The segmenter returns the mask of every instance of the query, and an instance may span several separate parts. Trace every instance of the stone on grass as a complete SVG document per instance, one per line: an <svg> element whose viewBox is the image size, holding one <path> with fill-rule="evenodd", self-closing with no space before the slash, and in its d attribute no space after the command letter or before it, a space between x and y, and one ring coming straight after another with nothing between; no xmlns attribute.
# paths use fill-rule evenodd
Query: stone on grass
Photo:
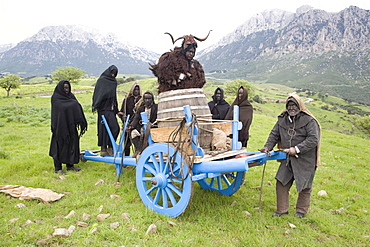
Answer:
<svg viewBox="0 0 370 247"><path fill-rule="evenodd" d="M148 228L146 232L146 235L152 234L156 234L157 232L157 226L155 224L151 224Z"/></svg>
<svg viewBox="0 0 370 247"><path fill-rule="evenodd" d="M290 223L289 222L289 227L293 229L297 227L293 224L291 223Z"/></svg>
<svg viewBox="0 0 370 247"><path fill-rule="evenodd" d="M77 223L76 221L77 226L83 227L87 227L88 225L88 223L78 221Z"/></svg>
<svg viewBox="0 0 370 247"><path fill-rule="evenodd" d="M118 195L113 194L111 195L110 196L111 199L116 199L121 197Z"/></svg>
<svg viewBox="0 0 370 247"><path fill-rule="evenodd" d="M96 228L95 226L90 232L90 234L93 234L97 232L98 230L97 226Z"/></svg>
<svg viewBox="0 0 370 247"><path fill-rule="evenodd" d="M53 236L56 237L69 237L71 235L75 228L75 226L71 226L67 229L63 228L58 228L54 230Z"/></svg>
<svg viewBox="0 0 370 247"><path fill-rule="evenodd" d="M18 220L20 219L18 218L13 218L9 220L8 223L13 223L17 221Z"/></svg>
<svg viewBox="0 0 370 247"><path fill-rule="evenodd" d="M251 216L251 213L247 211L243 211L241 212L247 216Z"/></svg>
<svg viewBox="0 0 370 247"><path fill-rule="evenodd" d="M47 238L44 238L46 239L41 239L37 240L36 244L39 245L49 246L49 240L51 239Z"/></svg>
<svg viewBox="0 0 370 247"><path fill-rule="evenodd" d="M328 195L326 191L324 190L320 190L318 193L318 195L324 197L328 197Z"/></svg>
<svg viewBox="0 0 370 247"><path fill-rule="evenodd" d="M69 218L75 214L75 211L73 210L71 210L68 215L67 215L63 218Z"/></svg>
<svg viewBox="0 0 370 247"><path fill-rule="evenodd" d="M339 214L340 214L344 211L344 207L342 207L340 208L334 211Z"/></svg>
<svg viewBox="0 0 370 247"><path fill-rule="evenodd" d="M101 184L104 184L104 180L100 179L95 183L95 186L97 186Z"/></svg>
<svg viewBox="0 0 370 247"><path fill-rule="evenodd" d="M171 226L175 226L177 224L171 221L168 221L168 224Z"/></svg>
<svg viewBox="0 0 370 247"><path fill-rule="evenodd" d="M121 217L123 220L130 221L130 217L128 213L122 213Z"/></svg>
<svg viewBox="0 0 370 247"><path fill-rule="evenodd" d="M90 215L86 213L85 212L82 216L82 218L85 222L86 221L89 219Z"/></svg>
<svg viewBox="0 0 370 247"><path fill-rule="evenodd" d="M108 214L101 214L97 215L97 220L101 222L102 221L103 221L110 216L109 212Z"/></svg>
<svg viewBox="0 0 370 247"><path fill-rule="evenodd" d="M113 222L115 223L111 223L110 226L111 228L115 229L119 227L120 226L119 222Z"/></svg>
<svg viewBox="0 0 370 247"><path fill-rule="evenodd" d="M32 222L31 220L27 220L25 223L21 224L21 227L24 227L33 223Z"/></svg>

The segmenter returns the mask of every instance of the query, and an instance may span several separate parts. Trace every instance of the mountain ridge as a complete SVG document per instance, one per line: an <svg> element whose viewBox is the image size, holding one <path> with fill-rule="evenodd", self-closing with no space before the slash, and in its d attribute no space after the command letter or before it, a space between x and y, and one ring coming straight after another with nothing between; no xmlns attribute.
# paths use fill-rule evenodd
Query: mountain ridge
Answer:
<svg viewBox="0 0 370 247"><path fill-rule="evenodd" d="M86 71L88 75L97 76L111 64L115 64L120 68L124 68L126 74L133 73L151 74L147 67L148 62L154 62L159 55L143 48L134 46L128 43L124 43L117 38L114 34L110 33L103 35L95 29L82 26L67 25L65 26L49 26L42 29L33 36L22 41L10 49L0 53L0 71L8 71L11 73L19 73L27 75L35 75L49 74L58 67L68 66L77 67Z"/></svg>
<svg viewBox="0 0 370 247"><path fill-rule="evenodd" d="M370 74L369 56L370 52L370 11L361 9L353 5L337 13L331 13L321 10L308 8L300 14L290 15L279 14L291 20L282 25L278 28L267 28L248 33L234 42L216 47L210 52L201 54L198 59L207 73L211 73L212 77L234 79L240 78L261 83L276 83L303 89L308 89L341 97L348 100L370 105ZM281 20L272 19L265 21L271 23L284 22ZM243 26L238 29L242 30Z"/></svg>
<svg viewBox="0 0 370 247"><path fill-rule="evenodd" d="M206 73L217 79L242 79L258 83L276 83L299 89L307 89L330 94L347 100L370 105L370 78L370 11L353 6L346 8L339 12L328 12L305 5L297 9L295 13L278 9L268 10L257 14L239 26L232 32L224 37L215 45L199 51L196 55L196 59L202 64ZM77 67L86 71L88 75L97 76L111 64L115 64L123 70L119 73L128 74L141 74L152 75L149 69L148 63L155 63L160 54L121 41L113 34L102 35L94 29L77 26L56 26L46 27L33 36L20 42L16 45L0 46L0 72L6 72L24 75L38 75L49 74L58 67L67 66Z"/></svg>

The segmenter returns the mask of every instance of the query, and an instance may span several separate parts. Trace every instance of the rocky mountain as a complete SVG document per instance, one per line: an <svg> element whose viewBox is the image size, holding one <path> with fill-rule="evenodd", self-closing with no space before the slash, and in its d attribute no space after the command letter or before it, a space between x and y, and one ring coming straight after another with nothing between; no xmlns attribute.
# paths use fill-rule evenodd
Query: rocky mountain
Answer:
<svg viewBox="0 0 370 247"><path fill-rule="evenodd" d="M307 6L303 6L294 13L278 10L266 11L255 16L240 26L216 45L203 51L198 57L206 72L212 73L211 77L222 78L240 78L255 82L268 83L278 83L302 89L307 89L322 93L327 93L353 101L370 105L370 15L370 11L351 6L337 13L330 13Z"/></svg>
<svg viewBox="0 0 370 247"><path fill-rule="evenodd" d="M0 53L4 52L8 50L9 50L15 46L15 44L4 44L0 45Z"/></svg>
<svg viewBox="0 0 370 247"><path fill-rule="evenodd" d="M351 6L337 13L331 13L308 6L302 6L294 13L277 9L265 11L256 15L248 20L222 39L217 44L202 51L198 51L196 59L200 61L209 77L224 79L234 79L238 78L258 83L276 83L340 97L348 100L370 105L370 11ZM160 55L143 48L136 47L120 41L112 34L103 35L93 29L79 26L56 26L46 27L33 36L15 45L0 45L0 72L8 72L24 76L45 75L55 71L57 67L70 66L85 70L88 75L97 76L111 64L115 64L121 69L120 73L129 74L152 74L148 68L148 63L155 63Z"/></svg>
<svg viewBox="0 0 370 247"><path fill-rule="evenodd" d="M119 73L130 74L150 74L148 67L148 63L154 63L159 55L146 49L133 46L119 41L114 34L103 35L97 31L91 28L80 26L50 26L42 29L35 35L19 43L13 47L3 47L3 53L0 49L0 72L8 72L25 76L32 76L49 74L54 71L59 67L71 66L82 69L89 75L97 76L101 74L109 65L114 64L119 68L124 69Z"/></svg>

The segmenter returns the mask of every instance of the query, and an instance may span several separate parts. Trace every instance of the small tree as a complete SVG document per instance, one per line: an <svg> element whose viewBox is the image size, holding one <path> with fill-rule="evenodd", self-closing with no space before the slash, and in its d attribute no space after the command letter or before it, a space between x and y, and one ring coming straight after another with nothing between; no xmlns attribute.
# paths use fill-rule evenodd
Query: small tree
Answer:
<svg viewBox="0 0 370 247"><path fill-rule="evenodd" d="M253 98L255 94L255 87L250 83L244 80L240 79L237 79L226 83L225 94L232 97L234 100L236 96L239 88L242 86L248 91L248 96L249 100L253 99Z"/></svg>
<svg viewBox="0 0 370 247"><path fill-rule="evenodd" d="M263 104L264 103L262 99L259 95L255 95L253 98L253 101L259 103Z"/></svg>
<svg viewBox="0 0 370 247"><path fill-rule="evenodd" d="M356 121L359 126L365 131L369 134L370 134L370 116L367 116L360 118Z"/></svg>
<svg viewBox="0 0 370 247"><path fill-rule="evenodd" d="M17 75L9 74L11 75L9 75L5 77L0 79L0 87L4 88L7 92L7 96L8 98L10 94L10 90L13 89L19 88L21 84L21 78Z"/></svg>
<svg viewBox="0 0 370 247"><path fill-rule="evenodd" d="M71 67L57 67L57 71L53 72L52 71L52 76L53 80L58 82L62 80L67 80L71 83L75 83L79 82L81 77L85 74L85 71L82 70L77 68Z"/></svg>

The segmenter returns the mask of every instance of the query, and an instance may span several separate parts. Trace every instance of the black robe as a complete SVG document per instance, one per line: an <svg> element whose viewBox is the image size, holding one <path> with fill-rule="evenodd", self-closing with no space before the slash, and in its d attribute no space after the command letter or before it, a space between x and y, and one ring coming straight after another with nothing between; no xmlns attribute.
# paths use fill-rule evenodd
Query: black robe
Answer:
<svg viewBox="0 0 370 247"><path fill-rule="evenodd" d="M57 85L51 98L51 128L52 136L50 146L49 155L55 160L60 163L71 164L78 164L80 152L79 139L85 132L88 125L83 110L81 106L75 97L71 92L71 87L69 81L62 80ZM67 83L70 87L70 90L68 94L65 93L63 85Z"/></svg>
<svg viewBox="0 0 370 247"><path fill-rule="evenodd" d="M104 115L107 121L109 127L115 140L117 139L119 132L119 126L116 117L117 112L118 114L118 106L116 94L117 83L116 78L111 73L117 74L119 69L114 65L112 65L104 71L98 79L94 89L93 100L92 106L94 111L98 110L98 120L97 124L98 132L98 146L103 146L112 145L107 131L102 121L102 115Z"/></svg>
<svg viewBox="0 0 370 247"><path fill-rule="evenodd" d="M128 123L128 127L132 121L134 117L135 110L135 106L139 101L142 97L141 94L141 89L140 85L136 82L134 82L131 87L129 92L127 96L123 99L122 104L120 111L121 112L123 113L122 119L123 123L124 124L128 115L130 116L129 122ZM130 154L130 150L131 144L132 146L130 135L131 137L131 132L127 129L125 133L124 150L125 156L129 156ZM139 94L135 99L134 92L136 85L139 89Z"/></svg>
<svg viewBox="0 0 370 247"><path fill-rule="evenodd" d="M239 132L238 136L238 140L242 143L242 147L247 147L247 143L249 139L249 129L253 119L253 108L249 101L248 100L248 92L246 88L240 87L237 92L236 98L230 107L230 108L225 118L225 119L230 120L234 119L233 118L233 111L234 105L238 105L239 107L239 121L242 122L242 128ZM238 98L238 93L240 88L244 89L242 98L240 101Z"/></svg>
<svg viewBox="0 0 370 247"><path fill-rule="evenodd" d="M146 107L143 101L135 113L133 118L131 124L132 129L136 129L141 135L140 140L141 143L139 152L140 152L145 149L148 145L147 141L148 137L147 133L143 133L143 126L142 122L141 113L146 111ZM144 94L151 94L153 99L153 104L150 108L150 116L147 116L149 121L150 125L147 125L147 132L149 132L149 128L158 127L156 126L151 126L156 120L157 118L158 106L159 105L154 102L154 96L152 92L148 91L147 90ZM143 96L142 98L144 98L144 95Z"/></svg>
<svg viewBox="0 0 370 247"><path fill-rule="evenodd" d="M224 90L221 88L217 88L215 91L213 96L212 97L213 100L209 102L208 101L208 105L212 114L212 119L220 120L224 120L228 111L230 107L229 103L227 103L224 99ZM219 102L217 102L216 97L216 93L219 89L221 92L221 98Z"/></svg>

